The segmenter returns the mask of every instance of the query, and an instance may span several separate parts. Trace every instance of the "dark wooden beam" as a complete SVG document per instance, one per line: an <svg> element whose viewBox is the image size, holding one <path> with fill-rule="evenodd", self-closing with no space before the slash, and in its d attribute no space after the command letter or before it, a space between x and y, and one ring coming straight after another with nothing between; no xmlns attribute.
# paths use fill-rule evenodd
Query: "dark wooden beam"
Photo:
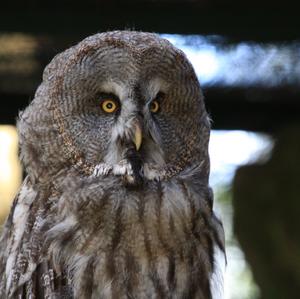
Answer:
<svg viewBox="0 0 300 299"><path fill-rule="evenodd" d="M232 130L248 130L252 131L273 133L285 125L292 123L300 122L300 101L299 96L300 92L286 87L287 88L267 89L245 89L237 88L233 89L219 88L204 88L205 98L207 109L213 121L212 125L213 129ZM18 112L26 107L34 96L24 95L0 94L0 98L2 103L0 114L0 124L15 124Z"/></svg>
<svg viewBox="0 0 300 299"><path fill-rule="evenodd" d="M28 7L20 5L18 9L9 7L0 9L0 32L22 32L32 34L40 34L57 35L69 37L74 35L74 40L79 40L83 37L97 32L125 28L163 33L168 33L218 35L224 35L235 42L248 40L268 42L273 41L288 41L300 39L300 20L298 11L289 4L279 7L260 4L259 6L249 3L233 4L229 7L223 7L219 5L210 6L193 2L169 3L151 2L150 4L142 1L127 5L100 3L96 5L91 0L87 3L80 1L82 8L79 8L78 1L68 2L67 6L62 4L56 8L55 4L44 7L37 1L30 1L36 4Z"/></svg>
<svg viewBox="0 0 300 299"><path fill-rule="evenodd" d="M292 87L285 87L269 89L255 87L257 88L212 88L204 89L204 93L206 98L207 109L213 121L212 125L213 129L234 130L245 130L270 133L276 132L286 125L296 123L300 123L300 90Z"/></svg>

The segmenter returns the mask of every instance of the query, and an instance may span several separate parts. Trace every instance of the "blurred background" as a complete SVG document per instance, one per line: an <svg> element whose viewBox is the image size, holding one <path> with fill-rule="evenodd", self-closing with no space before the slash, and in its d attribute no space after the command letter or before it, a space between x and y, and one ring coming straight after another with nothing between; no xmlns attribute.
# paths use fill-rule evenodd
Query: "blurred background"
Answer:
<svg viewBox="0 0 300 299"><path fill-rule="evenodd" d="M22 1L15 0L0 3L0 224L5 220L12 200L22 181L23 173L18 157L18 139L15 126L18 112L26 107L34 97L34 93L41 80L42 70L57 53L69 47L87 36L98 32L117 29L132 29L159 33L184 51L193 64L204 91L207 109L211 115L213 129L210 142L211 172L210 182L215 192L215 208L225 224L228 261L225 283L226 299L281 299L300 298L300 199L298 188L300 181L300 19L294 1L253 0L249 2L212 0L127 0L43 1L32 0Z"/></svg>

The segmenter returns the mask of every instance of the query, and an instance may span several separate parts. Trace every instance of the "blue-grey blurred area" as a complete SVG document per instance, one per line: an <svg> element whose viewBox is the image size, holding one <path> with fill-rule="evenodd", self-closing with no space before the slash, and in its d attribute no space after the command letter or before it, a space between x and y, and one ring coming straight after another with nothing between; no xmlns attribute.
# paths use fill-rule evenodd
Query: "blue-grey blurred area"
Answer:
<svg viewBox="0 0 300 299"><path fill-rule="evenodd" d="M264 87L268 88L284 86L289 86L297 88L300 86L300 41L295 41L285 44L276 42L272 43L242 42L234 44L229 44L226 38L221 36L179 35L172 35L164 34L162 35L184 51L192 62L196 70L196 72L203 86L215 86L213 85L228 87Z"/></svg>
<svg viewBox="0 0 300 299"><path fill-rule="evenodd" d="M184 51L194 67L204 93L206 106L212 121L212 132L210 142L211 173L210 180L215 196L215 208L223 221L225 229L228 263L225 282L225 299L297 299L300 293L300 227L298 218L300 207L298 197L300 128L300 23L299 12L294 1L254 0L250 2L207 0L147 0L126 0L121 2L116 0L57 1L16 0L0 3L0 222L4 221L15 193L17 192L22 179L22 169L18 159L17 136L15 125L17 114L29 104L42 77L42 71L55 55L89 35L103 31L119 29L131 29L156 32Z"/></svg>

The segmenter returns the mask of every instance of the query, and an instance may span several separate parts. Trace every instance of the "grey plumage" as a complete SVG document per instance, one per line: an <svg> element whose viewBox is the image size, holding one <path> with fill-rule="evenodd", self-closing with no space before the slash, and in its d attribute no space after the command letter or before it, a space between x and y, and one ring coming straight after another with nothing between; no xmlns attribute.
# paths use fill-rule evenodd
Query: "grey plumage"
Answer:
<svg viewBox="0 0 300 299"><path fill-rule="evenodd" d="M13 205L2 236L0 248L0 298L67 298L222 298L215 289L222 279L218 275L219 263L224 264L224 258L220 261L216 260L217 252L224 252L224 239L222 226L212 211L213 202L211 190L208 185L209 167L208 146L210 125L204 104L201 90L193 69L183 53L168 42L154 34L128 31L117 31L98 34L87 38L75 46L56 56L44 71L42 83L36 93L34 100L20 116L18 127L20 140L21 158L28 175ZM117 107L114 113L107 113L101 108L105 99L111 100ZM159 111L151 112L153 100L158 103ZM137 141L142 131L141 148Z"/></svg>

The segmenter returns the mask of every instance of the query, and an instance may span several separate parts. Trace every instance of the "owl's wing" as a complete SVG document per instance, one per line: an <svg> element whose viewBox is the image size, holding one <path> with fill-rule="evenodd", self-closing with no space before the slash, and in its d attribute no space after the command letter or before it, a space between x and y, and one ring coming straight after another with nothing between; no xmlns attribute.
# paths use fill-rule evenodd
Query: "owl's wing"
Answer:
<svg viewBox="0 0 300 299"><path fill-rule="evenodd" d="M72 298L64 275L57 273L52 265L43 252L43 246L45 241L43 237L43 226L49 210L51 214L51 203L44 192L39 192L35 191L28 177L24 181L19 193L13 202L9 216L3 229L2 236L0 240L0 298L65 298Z"/></svg>

